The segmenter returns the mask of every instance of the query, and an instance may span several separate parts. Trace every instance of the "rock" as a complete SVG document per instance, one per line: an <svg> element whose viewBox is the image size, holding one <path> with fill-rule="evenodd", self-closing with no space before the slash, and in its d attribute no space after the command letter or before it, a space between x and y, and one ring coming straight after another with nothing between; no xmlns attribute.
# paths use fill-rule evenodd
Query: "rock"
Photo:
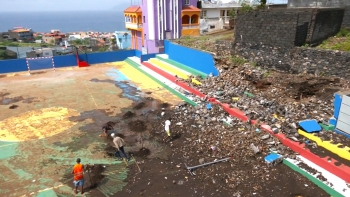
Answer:
<svg viewBox="0 0 350 197"><path fill-rule="evenodd" d="M204 158L200 158L202 159L199 159L199 163L202 164L204 163Z"/></svg>
<svg viewBox="0 0 350 197"><path fill-rule="evenodd" d="M265 140L269 138L271 136L267 134L265 136L264 134L261 138L260 136L260 139Z"/></svg>

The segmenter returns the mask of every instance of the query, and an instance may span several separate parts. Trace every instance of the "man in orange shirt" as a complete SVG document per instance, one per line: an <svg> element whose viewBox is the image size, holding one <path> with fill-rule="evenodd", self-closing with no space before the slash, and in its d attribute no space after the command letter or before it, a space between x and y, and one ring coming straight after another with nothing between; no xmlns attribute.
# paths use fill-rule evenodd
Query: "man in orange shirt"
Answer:
<svg viewBox="0 0 350 197"><path fill-rule="evenodd" d="M84 166L80 163L81 161L81 160L79 157L76 161L77 163L73 168L72 173L74 176L74 180L73 182L75 186L74 193L77 194L77 190L80 185L81 187L81 194L83 194L84 177L84 173L83 175L84 170Z"/></svg>

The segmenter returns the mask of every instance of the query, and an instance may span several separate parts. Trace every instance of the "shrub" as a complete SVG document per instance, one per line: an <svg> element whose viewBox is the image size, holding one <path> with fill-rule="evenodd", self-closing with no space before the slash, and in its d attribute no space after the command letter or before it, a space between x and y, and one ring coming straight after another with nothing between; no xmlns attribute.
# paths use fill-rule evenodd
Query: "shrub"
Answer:
<svg viewBox="0 0 350 197"><path fill-rule="evenodd" d="M243 58L239 57L235 57L234 55L231 60L233 65L235 66L244 65L242 64L249 62Z"/></svg>

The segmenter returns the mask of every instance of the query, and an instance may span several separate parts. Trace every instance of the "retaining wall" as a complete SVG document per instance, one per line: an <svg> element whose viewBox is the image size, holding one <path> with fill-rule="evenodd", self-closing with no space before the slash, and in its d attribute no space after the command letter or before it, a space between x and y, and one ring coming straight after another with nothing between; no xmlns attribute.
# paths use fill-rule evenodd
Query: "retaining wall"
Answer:
<svg viewBox="0 0 350 197"><path fill-rule="evenodd" d="M310 48L296 47L292 48L280 47L275 47L266 45L234 43L231 52L232 55L237 55L256 63L261 66L286 72L297 73L306 73L320 75L327 75L341 77L350 80L350 53L346 52L327 50L322 50Z"/></svg>
<svg viewBox="0 0 350 197"><path fill-rule="evenodd" d="M316 44L336 34L340 29L343 19L344 13L344 9L329 8L313 9L306 8L304 9L288 9L270 10L256 11L238 15L235 30L235 42L241 43L262 44L268 44L274 46L288 47L301 46L306 43L311 44ZM308 34L312 35L308 38Z"/></svg>
<svg viewBox="0 0 350 197"><path fill-rule="evenodd" d="M186 47L176 44L172 43L169 41L165 40L164 43L164 48L165 52L169 57L169 59L173 60L180 63L195 69L207 74L211 73L216 76L218 75L218 71L215 66L214 60L212 55L209 53Z"/></svg>
<svg viewBox="0 0 350 197"><path fill-rule="evenodd" d="M346 7L344 14L343 23L342 22L342 27L350 28L350 6Z"/></svg>

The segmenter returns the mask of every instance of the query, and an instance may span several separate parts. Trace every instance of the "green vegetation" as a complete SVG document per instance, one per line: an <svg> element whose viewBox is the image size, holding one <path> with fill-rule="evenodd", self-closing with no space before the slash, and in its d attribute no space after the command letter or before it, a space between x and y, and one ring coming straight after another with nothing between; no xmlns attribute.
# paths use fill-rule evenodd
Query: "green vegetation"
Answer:
<svg viewBox="0 0 350 197"><path fill-rule="evenodd" d="M69 42L69 43L77 46L84 45L90 45L90 40L86 39L76 39L74 40Z"/></svg>
<svg viewBox="0 0 350 197"><path fill-rule="evenodd" d="M35 43L31 43L17 42L6 40L4 41L0 42L0 46L16 47L36 47L47 46L51 46L51 44L47 44Z"/></svg>
<svg viewBox="0 0 350 197"><path fill-rule="evenodd" d="M8 55L6 51L7 50L0 50L0 60L3 60L8 59Z"/></svg>
<svg viewBox="0 0 350 197"><path fill-rule="evenodd" d="M326 40L320 45L317 48L327 49L345 51L350 51L350 30L348 29L343 28L337 33L338 34L334 37L329 38Z"/></svg>
<svg viewBox="0 0 350 197"><path fill-rule="evenodd" d="M233 56L231 60L231 61L234 67L235 66L239 66L244 65L242 64L249 62L245 59L240 57Z"/></svg>
<svg viewBox="0 0 350 197"><path fill-rule="evenodd" d="M35 38L33 39L37 40L41 40L42 38L42 36L35 36Z"/></svg>

